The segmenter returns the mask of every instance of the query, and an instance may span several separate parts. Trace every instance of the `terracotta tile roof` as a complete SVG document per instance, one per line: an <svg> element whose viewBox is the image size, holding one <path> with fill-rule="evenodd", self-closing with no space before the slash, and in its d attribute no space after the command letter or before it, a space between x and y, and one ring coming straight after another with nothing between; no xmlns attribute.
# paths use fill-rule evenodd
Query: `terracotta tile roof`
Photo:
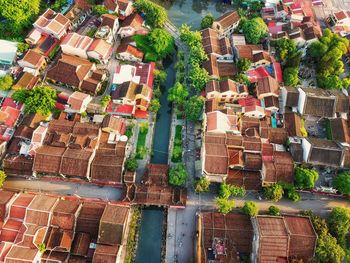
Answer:
<svg viewBox="0 0 350 263"><path fill-rule="evenodd" d="M119 53L127 53L133 56L142 60L144 56L144 53L142 51L135 47L129 44L123 44L119 45L116 52Z"/></svg>
<svg viewBox="0 0 350 263"><path fill-rule="evenodd" d="M65 260L67 260L69 253L67 252L51 251L47 251L42 255L41 259L41 263L61 262L68 262Z"/></svg>
<svg viewBox="0 0 350 263"><path fill-rule="evenodd" d="M6 256L5 258L5 262L33 262L36 256L39 252L38 249L33 249L25 247L19 246L13 245L15 246L12 246L9 252Z"/></svg>
<svg viewBox="0 0 350 263"><path fill-rule="evenodd" d="M98 91L100 83L100 81L90 78L86 78L88 79L84 79L81 84L81 90L87 92L87 93L96 94Z"/></svg>
<svg viewBox="0 0 350 263"><path fill-rule="evenodd" d="M241 58L246 58L252 61L253 59L254 53L262 52L263 50L262 46L260 45L236 45L235 48L237 49L238 53L238 57Z"/></svg>
<svg viewBox="0 0 350 263"><path fill-rule="evenodd" d="M8 127L13 128L16 123L21 113L21 111L15 108L8 106L2 106L0 110L0 123L5 125Z"/></svg>
<svg viewBox="0 0 350 263"><path fill-rule="evenodd" d="M32 65L33 65L34 68L39 68L42 64L45 59L45 57L39 53L36 52L30 49L25 55L22 60L24 62L26 62Z"/></svg>
<svg viewBox="0 0 350 263"><path fill-rule="evenodd" d="M291 87L285 87L283 88L287 90L287 94L286 105L288 107L296 107L298 106L299 94L299 93L298 89Z"/></svg>
<svg viewBox="0 0 350 263"><path fill-rule="evenodd" d="M118 7L117 0L104 0L104 2L103 3L106 8L112 11L115 11L117 8Z"/></svg>
<svg viewBox="0 0 350 263"><path fill-rule="evenodd" d="M350 143L350 139L349 128L348 120L346 120L342 118L335 118L333 119L328 119L331 134L331 138L329 138L337 141L342 142Z"/></svg>
<svg viewBox="0 0 350 263"><path fill-rule="evenodd" d="M69 47L78 49L86 51L93 41L94 40L90 37L78 34L74 32L72 33L68 33L65 37L61 43L61 46L69 46Z"/></svg>
<svg viewBox="0 0 350 263"><path fill-rule="evenodd" d="M126 10L128 7L128 6L132 4L132 2L128 0L117 0L117 2L119 6L119 10L126 11Z"/></svg>
<svg viewBox="0 0 350 263"><path fill-rule="evenodd" d="M287 142L288 138L288 134L286 129L284 128L269 128L268 131L268 138L271 143L284 144Z"/></svg>
<svg viewBox="0 0 350 263"><path fill-rule="evenodd" d="M10 208L9 214L10 218L21 220L23 220L25 216L26 209L34 198L35 196L32 194L24 193L20 193L19 195L12 204Z"/></svg>
<svg viewBox="0 0 350 263"><path fill-rule="evenodd" d="M77 212L80 207L80 201L76 200L68 200L60 199L54 209L53 212L51 220L51 225L53 226L57 226L62 229L65 230L73 230L75 226L75 217Z"/></svg>
<svg viewBox="0 0 350 263"><path fill-rule="evenodd" d="M273 78L269 76L267 77L265 77L258 80L257 85L257 95L260 96L269 93L273 93L277 95L279 94L279 85L277 81Z"/></svg>
<svg viewBox="0 0 350 263"><path fill-rule="evenodd" d="M96 52L99 56L99 57L103 59L107 59L111 54L112 50L112 45L102 39L95 39L89 47L88 50L88 52L92 52L90 51Z"/></svg>
<svg viewBox="0 0 350 263"><path fill-rule="evenodd" d="M31 89L38 83L39 79L39 77L35 76L28 72L23 72L23 74L21 74L17 82L14 86L13 88L15 89L18 88Z"/></svg>
<svg viewBox="0 0 350 263"><path fill-rule="evenodd" d="M254 54L253 55L252 61L255 63L258 62L262 60L266 60L267 61L272 62L271 55L266 51L262 51Z"/></svg>
<svg viewBox="0 0 350 263"><path fill-rule="evenodd" d="M104 26L106 25L110 27L112 30L114 27L115 21L118 20L118 17L114 15L110 14L104 14L100 17L102 18L102 22L100 26ZM117 23L118 25L118 22Z"/></svg>
<svg viewBox="0 0 350 263"><path fill-rule="evenodd" d="M116 262L118 257L118 254L120 247L119 245L114 245L114 246L98 244L96 245L96 249L93 256L93 262Z"/></svg>
<svg viewBox="0 0 350 263"><path fill-rule="evenodd" d="M248 170L260 170L262 166L262 158L260 154L250 153L246 153L248 152L244 153L244 168Z"/></svg>
<svg viewBox="0 0 350 263"><path fill-rule="evenodd" d="M75 255L84 256L86 256L88 253L89 247L91 240L90 234L81 232L79 232L75 234L75 236L74 241L73 241L71 253Z"/></svg>
<svg viewBox="0 0 350 263"><path fill-rule="evenodd" d="M220 39L219 38L219 33L211 28L208 28L201 31L202 39L202 44L205 52L208 54L214 53L218 55L224 55L231 54L232 56L232 48L229 39L225 37Z"/></svg>
<svg viewBox="0 0 350 263"><path fill-rule="evenodd" d="M229 77L234 76L237 72L237 68L235 64L234 63L224 62L218 62L216 57L214 56L216 55L211 54L206 62L203 63L203 67L207 70L210 76L223 77Z"/></svg>
<svg viewBox="0 0 350 263"><path fill-rule="evenodd" d="M6 206L8 203L13 197L15 193L13 192L6 191L2 190L1 192L0 190L0 221L3 221L6 213Z"/></svg>
<svg viewBox="0 0 350 263"><path fill-rule="evenodd" d="M333 117L335 112L336 106L336 97L326 90L321 89L317 88L302 88L302 89L306 94L306 96L303 110L303 114L324 117Z"/></svg>
<svg viewBox="0 0 350 263"><path fill-rule="evenodd" d="M240 19L240 16L239 16L237 11L230 11L221 16L214 21L218 22L221 25L223 29L225 29L229 27L233 24L237 23Z"/></svg>
<svg viewBox="0 0 350 263"><path fill-rule="evenodd" d="M123 20L120 26L120 28L127 27L131 27L135 29L137 29L141 28L144 22L144 20L142 16L136 12L127 17Z"/></svg>
<svg viewBox="0 0 350 263"><path fill-rule="evenodd" d="M207 173L212 174L218 174L225 175L227 174L228 166L228 154L227 149L225 144L217 144L205 142L205 147L204 168Z"/></svg>
<svg viewBox="0 0 350 263"><path fill-rule="evenodd" d="M66 149L64 148L56 147L45 145L40 147L36 150L36 152L34 160L33 171L52 174L57 174L60 172L62 160L63 155Z"/></svg>
<svg viewBox="0 0 350 263"><path fill-rule="evenodd" d="M122 135L125 133L127 124L126 120L123 118L111 115L107 115L103 120L102 124L101 125L102 129L107 129Z"/></svg>
<svg viewBox="0 0 350 263"><path fill-rule="evenodd" d="M311 149L308 158L308 162L314 164L334 166L338 166L341 164L342 158L342 148L334 141L333 141L311 137L307 138L307 139L311 145Z"/></svg>
<svg viewBox="0 0 350 263"><path fill-rule="evenodd" d="M284 117L284 126L287 131L289 136L295 136L302 137L301 130L301 117L297 114L293 112L285 112Z"/></svg>
<svg viewBox="0 0 350 263"><path fill-rule="evenodd" d="M90 163L92 159L93 153L92 151L88 151L84 149L75 149L67 148L62 157L60 172L61 173L65 175L70 176L82 177L84 178L89 176L89 171Z"/></svg>

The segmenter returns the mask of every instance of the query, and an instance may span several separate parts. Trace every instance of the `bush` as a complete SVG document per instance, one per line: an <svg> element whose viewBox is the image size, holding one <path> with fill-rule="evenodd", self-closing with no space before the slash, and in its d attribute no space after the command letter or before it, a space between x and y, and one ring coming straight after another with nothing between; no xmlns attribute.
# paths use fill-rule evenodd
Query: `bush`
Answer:
<svg viewBox="0 0 350 263"><path fill-rule="evenodd" d="M273 205L269 207L268 210L268 215L277 216L279 216L281 213L279 208L275 206L274 207Z"/></svg>
<svg viewBox="0 0 350 263"><path fill-rule="evenodd" d="M295 170L295 179L296 187L303 189L309 189L314 188L315 183L318 179L319 176L316 170L312 169L305 168L301 167L297 167Z"/></svg>
<svg viewBox="0 0 350 263"><path fill-rule="evenodd" d="M264 196L269 199L274 201L275 202L280 201L278 200L282 199L284 192L283 187L279 184L274 184L268 187L263 188Z"/></svg>
<svg viewBox="0 0 350 263"><path fill-rule="evenodd" d="M258 215L258 209L256 203L255 203L251 201L248 201L244 203L244 205L241 210L244 214L251 216L249 217L254 217Z"/></svg>
<svg viewBox="0 0 350 263"><path fill-rule="evenodd" d="M344 248L346 247L346 237L349 232L350 226L350 209L342 207L337 207L333 208L331 213L328 219L330 233L337 239L339 244Z"/></svg>
<svg viewBox="0 0 350 263"><path fill-rule="evenodd" d="M107 14L108 13L108 9L103 5L94 5L92 8L92 13L93 15L102 16L103 14Z"/></svg>
<svg viewBox="0 0 350 263"><path fill-rule="evenodd" d="M101 100L101 106L104 107L105 107L109 104L111 100L111 96L109 95L105 95Z"/></svg>
<svg viewBox="0 0 350 263"><path fill-rule="evenodd" d="M13 84L13 79L10 75L6 75L1 77L0 78L0 90L10 90Z"/></svg>
<svg viewBox="0 0 350 263"><path fill-rule="evenodd" d="M350 173L349 171L345 171L336 175L333 180L333 186L341 193L346 195L350 195Z"/></svg>
<svg viewBox="0 0 350 263"><path fill-rule="evenodd" d="M169 176L169 183L174 186L181 186L185 184L188 176L187 170L183 164L178 164L176 165L170 169Z"/></svg>
<svg viewBox="0 0 350 263"><path fill-rule="evenodd" d="M235 206L235 204L234 200L230 200L223 198L218 197L214 199L216 200L215 201L216 205L219 212L219 213L226 214L227 214L232 211Z"/></svg>
<svg viewBox="0 0 350 263"><path fill-rule="evenodd" d="M201 177L201 178L195 181L195 190L197 193L208 192L209 192L210 182L209 180L204 177Z"/></svg>
<svg viewBox="0 0 350 263"><path fill-rule="evenodd" d="M136 0L133 5L138 12L143 12L145 15L146 24L150 26L151 28L155 28L159 27L162 28L168 18L166 10L162 7L148 0Z"/></svg>
<svg viewBox="0 0 350 263"><path fill-rule="evenodd" d="M134 158L130 158L126 160L125 165L125 166L128 171L135 172L137 170L138 166L137 160Z"/></svg>
<svg viewBox="0 0 350 263"><path fill-rule="evenodd" d="M203 18L201 22L201 29L203 29L210 28L212 25L214 21L214 18L212 14L210 13L209 13L204 17Z"/></svg>

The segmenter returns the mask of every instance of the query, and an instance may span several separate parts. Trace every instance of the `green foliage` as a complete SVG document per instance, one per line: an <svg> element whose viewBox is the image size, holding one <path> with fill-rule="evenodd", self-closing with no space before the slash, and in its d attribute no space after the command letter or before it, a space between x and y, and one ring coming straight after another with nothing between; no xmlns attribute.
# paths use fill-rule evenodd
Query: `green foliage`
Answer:
<svg viewBox="0 0 350 263"><path fill-rule="evenodd" d="M295 167L295 183L296 187L303 189L307 189L314 188L315 182L318 180L319 176L316 170L312 169L305 168L301 167L297 167L296 169Z"/></svg>
<svg viewBox="0 0 350 263"><path fill-rule="evenodd" d="M177 125L175 128L175 134L172 156L172 162L180 162L182 159L182 127L181 125Z"/></svg>
<svg viewBox="0 0 350 263"><path fill-rule="evenodd" d="M109 104L111 100L111 96L109 95L105 95L101 100L101 106L104 107L105 107Z"/></svg>
<svg viewBox="0 0 350 263"><path fill-rule="evenodd" d="M56 0L53 2L55 3L51 5L50 8L58 12L60 12L61 11L63 7L67 5L67 0Z"/></svg>
<svg viewBox="0 0 350 263"><path fill-rule="evenodd" d="M7 176L5 172L2 170L0 170L0 187L2 187L5 181Z"/></svg>
<svg viewBox="0 0 350 263"><path fill-rule="evenodd" d="M148 108L151 112L156 113L158 112L161 106L159 99L152 99L150 102L149 108Z"/></svg>
<svg viewBox="0 0 350 263"><path fill-rule="evenodd" d="M229 198L232 196L238 196L243 197L246 193L246 191L244 187L237 186L224 183L221 183L219 189L219 197L228 199Z"/></svg>
<svg viewBox="0 0 350 263"><path fill-rule="evenodd" d="M227 214L233 210L235 206L235 204L234 200L229 200L224 198L216 197L215 200L216 205L218 209L219 213L226 214Z"/></svg>
<svg viewBox="0 0 350 263"><path fill-rule="evenodd" d="M254 217L258 215L258 209L256 203L251 201L246 201L248 202L245 202L243 207L241 209L242 213L243 213L250 216L250 217Z"/></svg>
<svg viewBox="0 0 350 263"><path fill-rule="evenodd" d="M200 96L194 96L184 102L184 109L186 117L189 121L196 121L200 120L202 113L204 105L204 98Z"/></svg>
<svg viewBox="0 0 350 263"><path fill-rule="evenodd" d="M333 186L341 193L346 195L350 195L350 173L349 171L345 171L336 175L333 180Z"/></svg>
<svg viewBox="0 0 350 263"><path fill-rule="evenodd" d="M168 92L168 101L175 103L179 105L183 105L187 98L189 94L187 88L180 83L181 82L176 82L173 87L170 88Z"/></svg>
<svg viewBox="0 0 350 263"><path fill-rule="evenodd" d="M208 59L208 58L201 44L200 46L196 46L191 48L190 50L189 57L189 61L190 65L199 64L200 64Z"/></svg>
<svg viewBox="0 0 350 263"><path fill-rule="evenodd" d="M108 9L103 5L96 5L92 6L92 13L93 15L102 16L103 14L107 14L108 13Z"/></svg>
<svg viewBox="0 0 350 263"><path fill-rule="evenodd" d="M154 72L154 78L155 82L157 82L161 84L165 82L167 77L167 75L166 71L157 69L155 69Z"/></svg>
<svg viewBox="0 0 350 263"><path fill-rule="evenodd" d="M251 19L244 22L242 26L243 33L248 43L254 44L258 44L262 38L266 36L268 30L267 26L263 20L262 18L258 17Z"/></svg>
<svg viewBox="0 0 350 263"><path fill-rule="evenodd" d="M146 15L145 16L146 24L150 26L151 28L155 28L160 27L160 28L164 27L164 25L167 19L168 19L166 10L162 7L148 0L136 0L133 5L137 11L142 12Z"/></svg>
<svg viewBox="0 0 350 263"><path fill-rule="evenodd" d="M182 41L186 43L190 48L200 46L202 45L202 37L200 32L196 31L191 31L191 27L185 24L183 24L179 29L180 33L180 37Z"/></svg>
<svg viewBox="0 0 350 263"><path fill-rule="evenodd" d="M273 42L273 46L275 47L277 56L280 61L284 61L290 57L293 54L297 52L297 47L294 41L290 39L285 38L281 38Z"/></svg>
<svg viewBox="0 0 350 263"><path fill-rule="evenodd" d="M339 263L344 259L345 255L345 253L343 249L337 243L337 239L332 236L328 233L327 234L323 234L319 236L318 236L316 249L315 252L315 256L316 262L325 263L333 262L334 263Z"/></svg>
<svg viewBox="0 0 350 263"><path fill-rule="evenodd" d="M303 210L305 211L301 211L301 215L310 217L311 221L316 232L318 236L322 235L327 234L329 230L327 225L326 220L314 214L313 213L311 210Z"/></svg>
<svg viewBox="0 0 350 263"><path fill-rule="evenodd" d="M7 90L11 89L11 88L13 84L13 80L12 76L8 75L7 75L0 77L0 90Z"/></svg>
<svg viewBox="0 0 350 263"><path fill-rule="evenodd" d="M132 216L129 228L129 230L126 247L126 252L125 263L131 263L135 257L137 244L138 229L139 229L141 217L141 212L140 208L136 207L132 207Z"/></svg>
<svg viewBox="0 0 350 263"><path fill-rule="evenodd" d="M0 0L0 15L2 18L7 20L6 29L10 32L18 34L20 32L26 27L30 25L33 20L37 16L39 12L40 0Z"/></svg>
<svg viewBox="0 0 350 263"><path fill-rule="evenodd" d="M90 29L86 34L86 36L90 37L94 37L95 34L97 30L98 29L94 27Z"/></svg>
<svg viewBox="0 0 350 263"><path fill-rule="evenodd" d="M127 127L125 134L128 138L131 138L133 135L133 129L135 125L133 124L135 123L130 122Z"/></svg>
<svg viewBox="0 0 350 263"><path fill-rule="evenodd" d="M185 184L188 176L187 170L183 164L177 164L171 168L169 174L169 183L174 186L181 186Z"/></svg>
<svg viewBox="0 0 350 263"><path fill-rule="evenodd" d="M148 151L149 150L145 147L146 143L146 139L149 127L149 126L148 122L143 122L139 124L139 131L137 143L136 150L136 158L139 159L143 159L147 153Z"/></svg>
<svg viewBox="0 0 350 263"><path fill-rule="evenodd" d="M346 247L346 235L348 234L350 227L350 209L341 207L336 207L334 208L333 208L328 219L330 233L335 237L340 245L344 248Z"/></svg>
<svg viewBox="0 0 350 263"><path fill-rule="evenodd" d="M250 68L251 62L249 59L245 58L240 58L237 63L237 67L239 72L244 72L248 70Z"/></svg>
<svg viewBox="0 0 350 263"><path fill-rule="evenodd" d="M144 146L138 146L136 149L136 158L142 160L140 159L144 159L147 154L148 152L149 154L149 150L146 146L142 145Z"/></svg>
<svg viewBox="0 0 350 263"><path fill-rule="evenodd" d="M24 112L29 113L39 113L44 115L48 115L55 107L56 99L56 91L47 85L43 87L36 87L31 90L20 89L15 91L12 95L12 97L15 101L20 102L25 104Z"/></svg>
<svg viewBox="0 0 350 263"><path fill-rule="evenodd" d="M285 85L288 86L294 87L298 85L299 81L298 72L299 74L299 69L297 68L292 67L288 67L284 69L283 73L283 77Z"/></svg>
<svg viewBox="0 0 350 263"><path fill-rule="evenodd" d="M296 202L300 200L301 198L300 194L296 192L294 185L282 182L278 183L283 187L284 193L284 194L286 197L294 202Z"/></svg>
<svg viewBox="0 0 350 263"><path fill-rule="evenodd" d="M204 88L206 84L209 80L209 75L207 71L198 64L195 64L191 66L188 77L190 81L193 88L198 92L199 92Z"/></svg>
<svg viewBox="0 0 350 263"><path fill-rule="evenodd" d="M125 166L128 171L135 172L137 170L138 166L138 164L136 158L128 158L125 163Z"/></svg>
<svg viewBox="0 0 350 263"><path fill-rule="evenodd" d="M19 42L17 45L17 51L18 53L22 53L26 52L29 48L29 45L28 44L23 42Z"/></svg>
<svg viewBox="0 0 350 263"><path fill-rule="evenodd" d="M81 115L80 113L81 117L86 118L88 114L87 113L85 110L83 113L82 111Z"/></svg>
<svg viewBox="0 0 350 263"><path fill-rule="evenodd" d="M182 155L182 146L180 145L174 145L172 153L172 160L173 162L177 162L181 161Z"/></svg>
<svg viewBox="0 0 350 263"><path fill-rule="evenodd" d="M277 216L281 215L281 212L279 208L275 206L274 207L273 205L269 207L268 210L268 215Z"/></svg>
<svg viewBox="0 0 350 263"><path fill-rule="evenodd" d="M201 177L201 178L195 181L195 191L198 193L209 192L210 182L206 177Z"/></svg>
<svg viewBox="0 0 350 263"><path fill-rule="evenodd" d="M145 121L146 122L142 122L139 124L140 132L143 133L147 133L149 128L149 123Z"/></svg>
<svg viewBox="0 0 350 263"><path fill-rule="evenodd" d="M159 28L154 28L149 34L145 35L137 35L133 37L133 38L136 43L137 47L145 53L145 60L150 61L158 61L173 53L175 50L175 44L174 39L166 30Z"/></svg>
<svg viewBox="0 0 350 263"><path fill-rule="evenodd" d="M201 29L203 29L210 28L212 25L214 21L214 18L212 14L210 13L209 13L204 17L203 18L201 22Z"/></svg>
<svg viewBox="0 0 350 263"><path fill-rule="evenodd" d="M41 254L44 254L46 251L47 250L46 247L45 243L41 243L38 245L38 249Z"/></svg>
<svg viewBox="0 0 350 263"><path fill-rule="evenodd" d="M275 202L279 201L283 197L284 193L283 187L279 184L273 184L273 185L266 187L263 189L264 195L267 198L274 201Z"/></svg>
<svg viewBox="0 0 350 263"><path fill-rule="evenodd" d="M250 83L249 79L248 78L245 74L241 73L238 73L238 74L234 76L233 80L237 82L245 85L249 85Z"/></svg>
<svg viewBox="0 0 350 263"><path fill-rule="evenodd" d="M60 45L56 44L56 45L50 52L48 56L49 59L52 60L54 59L58 52L60 48Z"/></svg>

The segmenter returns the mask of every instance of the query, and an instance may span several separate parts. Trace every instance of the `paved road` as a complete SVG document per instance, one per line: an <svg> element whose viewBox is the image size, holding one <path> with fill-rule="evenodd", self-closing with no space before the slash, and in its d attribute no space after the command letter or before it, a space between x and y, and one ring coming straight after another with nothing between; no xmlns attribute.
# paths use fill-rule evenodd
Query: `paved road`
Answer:
<svg viewBox="0 0 350 263"><path fill-rule="evenodd" d="M82 184L69 182L59 181L28 180L20 178L14 178L8 177L4 184L4 189L15 190L31 191L40 192L49 192L58 194L63 195L76 195L87 198L98 198L106 200L119 200L121 197L121 189L113 187L105 186L102 187L90 184Z"/></svg>

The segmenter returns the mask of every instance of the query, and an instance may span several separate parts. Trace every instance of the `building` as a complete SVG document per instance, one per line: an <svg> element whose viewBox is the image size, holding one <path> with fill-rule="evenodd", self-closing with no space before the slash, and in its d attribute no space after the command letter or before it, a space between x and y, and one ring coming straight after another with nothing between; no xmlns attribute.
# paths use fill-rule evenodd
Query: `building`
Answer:
<svg viewBox="0 0 350 263"><path fill-rule="evenodd" d="M262 99L266 97L273 96L278 98L279 94L279 85L277 81L273 78L270 76L266 77L265 77L258 80L256 87L256 91L258 99Z"/></svg>
<svg viewBox="0 0 350 263"><path fill-rule="evenodd" d="M241 134L240 133L238 129L238 117L237 115L233 115L225 114L219 111L215 111L211 112L208 112L205 119L207 132L219 133L223 133L230 132L237 134Z"/></svg>
<svg viewBox="0 0 350 263"><path fill-rule="evenodd" d="M16 58L17 46L17 44L18 43L0 39L0 50L2 50L0 53L0 76L3 76L10 72L10 70L14 63Z"/></svg>
<svg viewBox="0 0 350 263"><path fill-rule="evenodd" d="M345 36L349 34L350 32L349 28L350 22L350 11L346 10L342 10L332 14L328 19L329 24L332 26L332 31L336 33L338 33L342 36Z"/></svg>
<svg viewBox="0 0 350 263"><path fill-rule="evenodd" d="M219 62L217 58L213 53L208 56L208 60L203 63L203 68L205 68L209 74L210 78L217 79L231 77L235 76L238 72L238 70L236 66L233 62Z"/></svg>
<svg viewBox="0 0 350 263"><path fill-rule="evenodd" d="M119 21L117 16L110 14L105 14L101 16L102 20L101 27L105 27L105 26L109 27L110 30L112 34L114 40L114 38L116 38L118 32L119 26Z"/></svg>
<svg viewBox="0 0 350 263"><path fill-rule="evenodd" d="M215 80L210 80L206 85L205 92L206 90L206 98L209 99L216 99L222 103L223 102L232 103L237 100L248 96L248 91L247 86L244 85L233 81L234 80L228 79L226 80L219 81Z"/></svg>
<svg viewBox="0 0 350 263"><path fill-rule="evenodd" d="M17 63L22 67L24 72L28 72L34 75L35 76L39 75L40 71L42 71L46 66L46 60L44 56L32 50L28 50L24 57L20 60Z"/></svg>
<svg viewBox="0 0 350 263"><path fill-rule="evenodd" d="M123 40L121 44L122 45L119 45L116 52L117 53L116 55L117 59L126 61L137 62L142 62L144 55L145 54L136 47L130 43L125 43Z"/></svg>
<svg viewBox="0 0 350 263"><path fill-rule="evenodd" d="M65 110L68 112L75 112L80 113L85 112L87 108L89 103L92 101L92 97L90 95L80 92L76 91L70 95L67 102L68 106Z"/></svg>
<svg viewBox="0 0 350 263"><path fill-rule="evenodd" d="M138 32L144 30L145 30L143 26L144 26L144 19L141 15L136 12L135 12L124 19L121 23L118 33L119 34L121 38L130 37L128 36L133 36Z"/></svg>
<svg viewBox="0 0 350 263"><path fill-rule="evenodd" d="M102 39L95 39L89 47L87 51L87 53L88 57L93 59L97 60L103 64L107 64L110 57L112 53L113 49L112 45Z"/></svg>
<svg viewBox="0 0 350 263"><path fill-rule="evenodd" d="M24 72L20 74L17 81L13 87L11 88L15 90L20 89L27 89L29 90L35 87L37 84L39 80L39 77L32 74L28 72Z"/></svg>
<svg viewBox="0 0 350 263"><path fill-rule="evenodd" d="M220 38L225 37L226 37L230 38L234 32L234 30L238 27L240 20L240 18L237 11L230 11L215 20L214 21L212 27L214 30L218 31Z"/></svg>
<svg viewBox="0 0 350 263"><path fill-rule="evenodd" d="M201 31L202 39L202 43L204 50L207 54L212 54L216 56L218 61L229 62L233 62L233 53L229 38L225 37L219 38L219 33L213 29L209 28L208 28Z"/></svg>
<svg viewBox="0 0 350 263"><path fill-rule="evenodd" d="M87 53L88 49L92 43L93 39L87 36L83 36L74 32L72 33L68 33L63 40L60 45L63 53L68 55L77 56L81 58L87 59Z"/></svg>

